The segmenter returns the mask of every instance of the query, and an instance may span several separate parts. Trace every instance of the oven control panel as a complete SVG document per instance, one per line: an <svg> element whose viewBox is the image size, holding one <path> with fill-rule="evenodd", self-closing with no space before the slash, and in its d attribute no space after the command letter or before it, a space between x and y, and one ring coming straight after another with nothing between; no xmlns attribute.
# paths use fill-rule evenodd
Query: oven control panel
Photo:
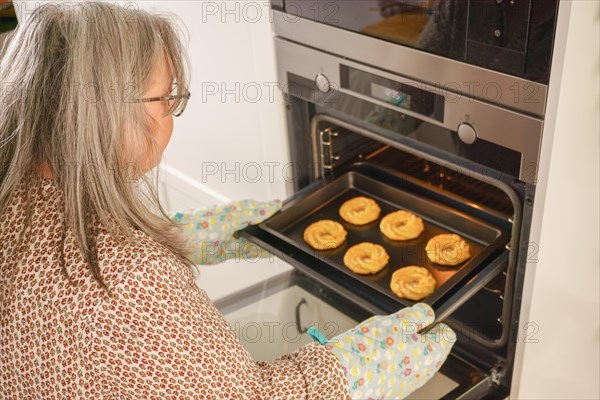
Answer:
<svg viewBox="0 0 600 400"><path fill-rule="evenodd" d="M441 94L421 89L417 82L403 82L391 79L343 64L340 64L340 87L387 103L403 109L414 112L424 117L432 118L440 122L444 122L444 98Z"/></svg>

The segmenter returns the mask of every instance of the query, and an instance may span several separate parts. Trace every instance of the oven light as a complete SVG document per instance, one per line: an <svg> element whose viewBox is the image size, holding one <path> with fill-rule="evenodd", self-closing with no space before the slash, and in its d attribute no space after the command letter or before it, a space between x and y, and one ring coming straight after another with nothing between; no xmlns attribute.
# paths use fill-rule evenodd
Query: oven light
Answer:
<svg viewBox="0 0 600 400"><path fill-rule="evenodd" d="M467 203L470 207L478 209L481 209L481 206L480 205L476 203L470 202L467 201Z"/></svg>

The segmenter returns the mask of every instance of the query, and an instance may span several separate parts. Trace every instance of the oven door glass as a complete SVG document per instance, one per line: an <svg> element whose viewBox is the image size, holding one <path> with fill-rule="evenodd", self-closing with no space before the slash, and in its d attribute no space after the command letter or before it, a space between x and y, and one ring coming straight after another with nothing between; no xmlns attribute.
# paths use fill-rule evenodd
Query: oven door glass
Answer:
<svg viewBox="0 0 600 400"><path fill-rule="evenodd" d="M318 280L294 270L220 300L215 303L230 324L235 334L256 361L268 361L291 352L312 341L306 333L307 328L314 325L330 338L343 332L372 315L370 311L328 287ZM408 399L443 399L484 398L492 388L488 374L452 354L438 373L423 387L411 395Z"/></svg>
<svg viewBox="0 0 600 400"><path fill-rule="evenodd" d="M286 20L292 23L300 17L324 24L425 51L457 60L512 74L543 83L547 83L558 0L482 0L478 1L462 0L288 0L273 0L273 8L283 10L287 15Z"/></svg>
<svg viewBox="0 0 600 400"><path fill-rule="evenodd" d="M445 55L455 58L463 58L465 51L465 37L468 2L464 0L452 1L446 1L414 0L410 1L394 0L344 0L328 1L287 1L285 11L292 16L296 16L396 43L426 50L438 54ZM457 21L456 25L453 30L448 30L449 35L444 43L436 39L437 31L448 28L442 24Z"/></svg>

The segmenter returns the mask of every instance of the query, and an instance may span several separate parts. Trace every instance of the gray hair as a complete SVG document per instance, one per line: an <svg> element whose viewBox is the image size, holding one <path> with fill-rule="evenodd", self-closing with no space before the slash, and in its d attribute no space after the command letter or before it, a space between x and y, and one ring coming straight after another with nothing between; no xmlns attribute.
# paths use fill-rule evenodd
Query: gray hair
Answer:
<svg viewBox="0 0 600 400"><path fill-rule="evenodd" d="M0 207L2 214L20 184L30 185L33 179L39 179L40 166L51 166L55 184L63 195L65 228L73 231L83 256L97 281L105 287L97 262L95 244L97 229L89 221L99 221L114 239L135 243L134 230L140 230L165 246L187 265L191 264L186 257L187 244L160 204L156 179L139 172L139 165L149 151L159 151L152 135L154 125L143 104L127 100L140 99L149 86L152 74L166 56L175 79L177 95L186 94L189 85L187 57L172 17L151 14L147 12L100 2L92 2L60 7L55 3L41 5L16 31L4 50L0 63ZM175 103L170 111L175 111L181 104ZM31 215L31 203L27 212Z"/></svg>

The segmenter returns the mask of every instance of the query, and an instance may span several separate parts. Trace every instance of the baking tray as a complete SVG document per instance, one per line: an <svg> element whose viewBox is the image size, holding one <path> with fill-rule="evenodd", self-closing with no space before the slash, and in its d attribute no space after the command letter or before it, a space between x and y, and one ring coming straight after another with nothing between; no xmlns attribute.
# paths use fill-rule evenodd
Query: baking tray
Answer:
<svg viewBox="0 0 600 400"><path fill-rule="evenodd" d="M351 171L299 198L295 198L271 218L260 224L260 228L301 250L325 262L328 266L341 272L350 279L370 287L386 297L406 305L414 304L410 300L398 298L389 288L392 272L409 265L418 265L427 268L437 281L436 291L422 301L432 305L468 276L494 253L508 242L508 235L499 228L435 201L414 194L355 171ZM430 238L441 233L457 233L470 244L472 257L460 265L451 267L434 264L429 260L425 251L425 246ZM383 270L375 274L361 275L353 273L343 264L343 257L348 248L362 242L370 242L384 246L390 257L388 264ZM393 241L386 238L379 230L379 222L386 214L400 209L409 211L423 218L425 229L418 238L407 241ZM346 240L340 247L332 250L316 250L306 244L303 239L304 230L312 223L324 219L329 219L337 221L342 224L348 233ZM343 202L357 196L367 196L377 201L382 211L378 219L366 225L358 226L345 222L339 215L338 211Z"/></svg>

